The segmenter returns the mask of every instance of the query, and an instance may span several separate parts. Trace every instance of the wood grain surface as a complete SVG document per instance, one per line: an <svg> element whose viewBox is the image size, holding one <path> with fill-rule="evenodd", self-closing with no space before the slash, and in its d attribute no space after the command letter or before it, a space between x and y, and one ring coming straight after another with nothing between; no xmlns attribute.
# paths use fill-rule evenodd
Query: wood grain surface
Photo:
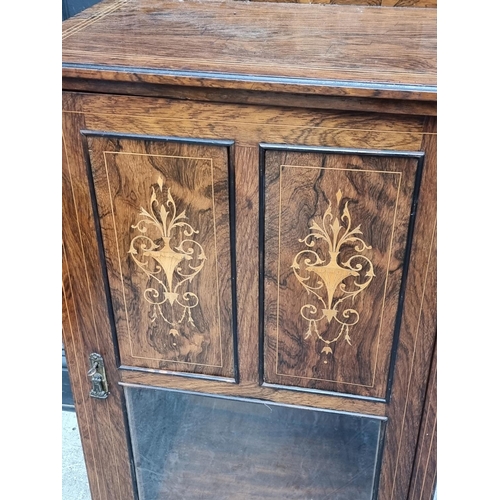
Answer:
<svg viewBox="0 0 500 500"><path fill-rule="evenodd" d="M432 500L436 486L437 478L437 345L435 348L432 367L427 389L424 411L422 418L416 457L408 500Z"/></svg>
<svg viewBox="0 0 500 500"><path fill-rule="evenodd" d="M127 423L121 383L256 399L284 405L299 405L388 418L380 474L379 500L403 499L409 490L435 335L435 239L436 121L419 116L272 106L127 96L69 93L64 93L64 155L63 234L65 258L63 286L64 296L64 335L92 492L96 499L133 499L126 434ZM420 193L415 218L392 382L385 375L377 387L392 387L388 402L366 400L349 390L333 394L317 387L263 382L259 354L259 303L263 303L259 288L259 247L266 252L272 249L273 235L259 239L267 225L265 218L259 219L260 201L265 201L267 217L279 215L275 178L267 185L263 183L270 170L279 175L280 165L314 166L326 172L316 179L305 171L287 178L287 187L294 192L289 207L302 198L309 200L288 227L299 234L288 238L292 246L307 235L310 220L322 219L329 201L337 208L335 183L346 182L341 200L348 197L353 226L359 225L371 248L367 256L380 268L385 261L391 264L387 289L392 297L398 297L410 213L396 215L402 226L391 252L386 237L395 201L395 186L380 173L359 177L337 162L346 160L357 171L401 171L405 180L397 202L405 206L415 184L417 160L403 156L418 151L425 153ZM109 258L117 254L111 207L119 207L119 225L129 236L143 205L149 203L153 186L158 194L158 177L151 174L157 168L169 174L163 177L178 179L188 160L190 177L183 177L179 185L190 186L205 166L192 158L206 158L208 151L223 172L217 197L230 207L220 233L226 235L233 216L235 241L225 238L235 257L235 268L225 265L226 290L236 290L236 310L230 297L223 302L227 314L236 314L236 345L228 333L225 357L234 365L233 349L239 354L239 383L232 381L234 372L180 371L157 360L148 367L123 362L114 333L115 315L107 306L118 299L118 271ZM94 350L104 355L112 394L104 403L88 398L86 355ZM284 145L364 149L376 152L372 155L341 155L275 150ZM364 378L372 355L370 335L358 350L358 365L339 374ZM356 299L356 305L368 310L369 294L379 308L380 285L376 281L381 274L376 270L374 281ZM124 162L109 159L121 152L145 154L146 161ZM150 159L154 154L190 158L162 164ZM379 352L388 353L394 331L388 328ZM182 206L190 189L171 191L177 205ZM201 222L204 215L184 206L188 220ZM109 187L103 173L104 149L112 175ZM221 142L197 144L171 140L176 137ZM99 249L95 213L99 215L104 245ZM203 230L198 233L208 247L214 231ZM132 187L147 196L132 198L123 195ZM397 152L400 157L378 158L380 150ZM287 311L296 309L297 298L290 296L286 303ZM106 135L136 134L147 138L110 138ZM98 437L113 422L113 430L103 442ZM298 249L282 251L284 261L298 253ZM272 142L264 162L258 151ZM234 190L227 174L230 165L234 166ZM316 186L317 200L308 198L312 186ZM333 164L337 169L333 179L327 179ZM363 338L351 331L351 343ZM133 282L132 272L125 282L129 288ZM142 293L137 281L135 301ZM392 321L395 305L389 297ZM231 263L230 255L224 255L224 263ZM370 315L365 326L376 322ZM273 313L266 299L262 305ZM207 349L200 356L213 356ZM293 283L290 276L281 285ZM143 322L140 313L133 321ZM87 153L91 167L84 164ZM146 342L142 347L156 351ZM141 272L129 264L129 271ZM92 146L86 154L85 142ZM108 474L116 478L104 482ZM197 203L206 199L202 192ZM171 138L158 141L158 136Z"/></svg>
<svg viewBox="0 0 500 500"><path fill-rule="evenodd" d="M430 118L426 124L421 148L426 154L419 201L417 210L404 306L390 403L387 408L387 414L392 424L387 426L386 441L386 452L383 458L380 482L380 494L382 499L397 500L407 495L421 420L437 329L436 298L437 281L436 188L437 160L436 152L437 142L437 121Z"/></svg>
<svg viewBox="0 0 500 500"><path fill-rule="evenodd" d="M421 101L367 98L340 96L305 95L289 93L267 92L251 90L226 89L222 90L214 88L188 87L142 83L139 94L146 97L162 97L189 100L241 104L253 104L265 106L278 106L298 108L336 110L370 112L375 112L387 114L433 116L437 116L437 102ZM134 97L138 92L137 85L129 82L119 82L63 78L63 88L69 91L88 91L107 94L129 95Z"/></svg>
<svg viewBox="0 0 500 500"><path fill-rule="evenodd" d="M374 149L409 150L418 150L421 144L424 119L420 116L401 116L342 111L325 111L285 108L274 106L260 106L181 101L172 99L147 98L77 94L80 105L89 129L161 136L198 137L209 139L234 139L238 146L257 146L260 142Z"/></svg>
<svg viewBox="0 0 500 500"><path fill-rule="evenodd" d="M272 0L273 2L288 3L326 4L347 5L374 6L401 7L437 8L437 0ZM270 1L268 0L250 0L253 1Z"/></svg>
<svg viewBox="0 0 500 500"><path fill-rule="evenodd" d="M228 146L215 146L175 143L158 140L138 140L87 135L90 162L99 215L121 362L129 366L186 371L229 377L234 376L232 289L229 213Z"/></svg>
<svg viewBox="0 0 500 500"><path fill-rule="evenodd" d="M179 374L152 371L141 369L131 369L122 366L119 373L122 385L130 384L153 387L169 388L184 391L209 394L215 394L232 397L246 397L283 404L289 404L321 408L344 412L381 416L385 416L387 407L384 403L344 397L340 395L290 390L286 387L282 388L263 386L254 380L246 382L242 380L239 384L231 383L226 383L219 381L205 380L200 377L179 376ZM249 376L242 370L242 376Z"/></svg>
<svg viewBox="0 0 500 500"><path fill-rule="evenodd" d="M105 0L63 23L63 337L93 500L134 500L136 466L143 495L167 498L207 498L215 490L232 498L335 498L339 500L366 499L375 441L361 427L349 430L341 421L384 422L384 442L373 486L378 500L430 500L435 484L436 195L437 77L436 0L311 0L245 1ZM89 397L88 357L93 351L103 355L111 394L104 401ZM326 321L300 315L313 296ZM355 230L336 254L326 245L329 235L339 237ZM329 331L336 313L347 320L359 314L358 322ZM178 397L146 406L159 393L185 392ZM138 405L126 407L125 391L141 391ZM317 250L318 261L305 259L304 248ZM177 400L197 399L193 407L175 406ZM330 412L341 412L337 423L322 417ZM358 286L348 305L338 300ZM165 414L169 414L170 435L165 429Z"/></svg>
<svg viewBox="0 0 500 500"><path fill-rule="evenodd" d="M259 381L259 348L256 327L259 321L259 308L258 304L259 290L258 260L259 236L259 150L254 147L237 147L235 153L235 178L236 212L236 230L237 234L236 243L237 267L236 275L238 308L238 356L240 368L239 373L240 383L249 383L255 387Z"/></svg>
<svg viewBox="0 0 500 500"><path fill-rule="evenodd" d="M382 398L386 397L391 352L397 338L396 323L405 256L418 162L418 158L392 157L380 155L301 153L276 150L265 152L265 204L264 293L260 300L264 315L265 382Z"/></svg>
<svg viewBox="0 0 500 500"><path fill-rule="evenodd" d="M328 5L287 4L256 2L177 2L161 0L124 1L94 6L63 25L63 77L94 80L136 82L139 89L141 83L330 95L343 95L429 101L436 101L436 9L410 9Z"/></svg>
<svg viewBox="0 0 500 500"><path fill-rule="evenodd" d="M91 205L90 192L86 173L85 156L79 131L85 127L83 115L66 115L63 119L63 150L62 161L63 171L62 186L63 216L62 220L63 238L63 336L68 366L90 486L94 500L133 499L132 473L128 453L127 432L123 415L124 402L123 391L117 382L116 358L117 354L113 340L106 306L107 302ZM95 351L104 357L110 392L108 398L104 400L90 398L91 383L87 373L89 369L89 355ZM68 95L67 104L79 106Z"/></svg>
<svg viewBox="0 0 500 500"><path fill-rule="evenodd" d="M395 7L424 8L432 8L437 9L437 0L382 0L381 5L387 7Z"/></svg>

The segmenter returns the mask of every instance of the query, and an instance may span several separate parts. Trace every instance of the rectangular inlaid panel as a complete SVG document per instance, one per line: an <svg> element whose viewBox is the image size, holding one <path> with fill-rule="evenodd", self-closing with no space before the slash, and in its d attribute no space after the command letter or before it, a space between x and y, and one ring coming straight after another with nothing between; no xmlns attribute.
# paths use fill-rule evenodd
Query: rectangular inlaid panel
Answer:
<svg viewBox="0 0 500 500"><path fill-rule="evenodd" d="M374 496L384 423L382 419L344 413L277 405L258 401L231 399L148 388L126 387L125 390L135 467L140 500L258 500L372 500Z"/></svg>
<svg viewBox="0 0 500 500"><path fill-rule="evenodd" d="M87 137L89 149L91 183L94 190L103 245L121 364L129 366L234 377L235 369L234 357L231 270L228 145L188 143L111 136L99 137L91 134Z"/></svg>
<svg viewBox="0 0 500 500"><path fill-rule="evenodd" d="M265 151L263 159L264 175L264 277L261 307L263 315L264 382L297 388L323 390L385 400L387 394L392 353L397 342L401 295L404 291L404 279L408 241L412 220L411 213L420 162L418 153L360 152L345 150L319 152L281 151L277 148Z"/></svg>

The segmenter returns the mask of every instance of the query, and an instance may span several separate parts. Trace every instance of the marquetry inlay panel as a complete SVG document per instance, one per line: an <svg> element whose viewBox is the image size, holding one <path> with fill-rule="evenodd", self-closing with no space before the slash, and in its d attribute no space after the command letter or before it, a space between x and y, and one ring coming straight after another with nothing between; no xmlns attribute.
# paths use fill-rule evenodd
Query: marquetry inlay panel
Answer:
<svg viewBox="0 0 500 500"><path fill-rule="evenodd" d="M330 150L323 153L306 151L286 152L273 147L264 153L264 295L262 304L264 337L264 383L331 391L360 396L386 399L392 355L397 343L400 311L399 302L403 293L408 239L412 223L412 208L421 165L418 155Z"/></svg>
<svg viewBox="0 0 500 500"><path fill-rule="evenodd" d="M92 183L95 196L117 338L122 365L230 377L234 377L233 313L232 308L228 144L215 145L87 135Z"/></svg>

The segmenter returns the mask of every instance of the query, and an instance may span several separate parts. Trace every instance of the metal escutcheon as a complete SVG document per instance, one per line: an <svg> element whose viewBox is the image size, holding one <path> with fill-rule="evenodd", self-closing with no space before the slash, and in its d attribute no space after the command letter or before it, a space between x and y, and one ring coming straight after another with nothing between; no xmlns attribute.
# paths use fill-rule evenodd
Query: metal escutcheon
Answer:
<svg viewBox="0 0 500 500"><path fill-rule="evenodd" d="M102 356L96 353L93 353L89 356L90 368L87 374L91 378L92 388L90 392L90 396L94 398L102 399L106 399L109 394L104 365L104 362Z"/></svg>

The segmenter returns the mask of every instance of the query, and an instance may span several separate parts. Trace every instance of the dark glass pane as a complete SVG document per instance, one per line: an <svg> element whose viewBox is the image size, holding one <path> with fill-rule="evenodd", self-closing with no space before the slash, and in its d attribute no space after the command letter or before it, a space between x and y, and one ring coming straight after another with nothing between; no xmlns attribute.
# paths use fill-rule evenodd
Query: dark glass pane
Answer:
<svg viewBox="0 0 500 500"><path fill-rule="evenodd" d="M382 424L378 419L318 410L280 406L272 404L133 387L126 389L127 403L140 500L252 499L301 500L369 500L372 496Z"/></svg>

